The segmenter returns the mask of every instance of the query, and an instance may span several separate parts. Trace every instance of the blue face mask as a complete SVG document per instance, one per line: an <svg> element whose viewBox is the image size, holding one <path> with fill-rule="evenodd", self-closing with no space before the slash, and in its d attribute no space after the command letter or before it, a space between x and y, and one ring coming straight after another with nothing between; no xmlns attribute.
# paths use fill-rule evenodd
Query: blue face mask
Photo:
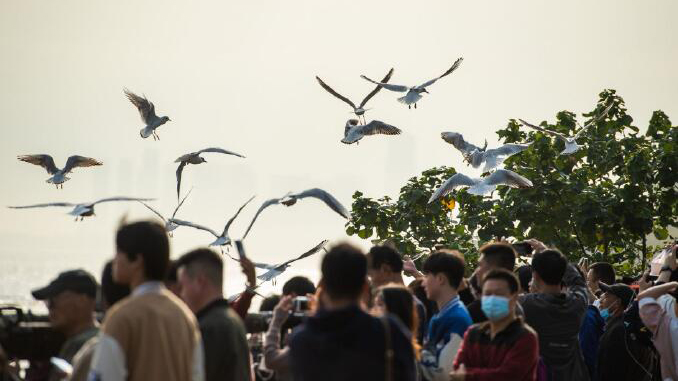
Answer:
<svg viewBox="0 0 678 381"><path fill-rule="evenodd" d="M607 308L600 310L600 314L603 319L603 320L607 321L610 316L609 309Z"/></svg>
<svg viewBox="0 0 678 381"><path fill-rule="evenodd" d="M487 296L482 296L481 303L481 308L483 312L489 320L494 321L500 320L505 317L509 314L509 299L505 297L493 295Z"/></svg>

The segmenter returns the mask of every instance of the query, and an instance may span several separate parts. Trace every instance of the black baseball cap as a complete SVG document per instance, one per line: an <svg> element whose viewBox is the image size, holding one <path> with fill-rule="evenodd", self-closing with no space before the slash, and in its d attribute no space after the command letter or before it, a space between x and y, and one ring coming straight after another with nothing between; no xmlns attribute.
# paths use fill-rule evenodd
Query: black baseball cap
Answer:
<svg viewBox="0 0 678 381"><path fill-rule="evenodd" d="M81 269L71 270L60 273L57 278L52 281L46 286L32 291L33 297L38 300L44 300L49 299L64 291L70 291L81 294L84 294L92 298L96 298L98 285L94 277L88 272Z"/></svg>
<svg viewBox="0 0 678 381"><path fill-rule="evenodd" d="M609 293L619 298L621 301L623 308L626 309L633 301L635 297L635 293L632 288L625 284L621 283L617 283L612 285L608 285L600 281L599 288L605 293Z"/></svg>

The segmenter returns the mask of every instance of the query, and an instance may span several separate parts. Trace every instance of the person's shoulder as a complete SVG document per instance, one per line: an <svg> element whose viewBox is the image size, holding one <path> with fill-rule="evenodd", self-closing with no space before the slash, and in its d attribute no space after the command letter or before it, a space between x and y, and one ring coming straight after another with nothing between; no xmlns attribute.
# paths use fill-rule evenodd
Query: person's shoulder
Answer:
<svg viewBox="0 0 678 381"><path fill-rule="evenodd" d="M215 306L208 311L198 319L198 323L201 328L221 328L227 330L240 330L245 331L245 326L241 319L232 308L225 306Z"/></svg>

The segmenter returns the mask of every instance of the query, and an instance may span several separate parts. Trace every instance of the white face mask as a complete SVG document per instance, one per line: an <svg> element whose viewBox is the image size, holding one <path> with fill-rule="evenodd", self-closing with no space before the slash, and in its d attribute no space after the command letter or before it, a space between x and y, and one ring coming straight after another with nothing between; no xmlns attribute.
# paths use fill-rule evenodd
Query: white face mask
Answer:
<svg viewBox="0 0 678 381"><path fill-rule="evenodd" d="M600 309L600 300L598 299L593 302L593 306L594 306L599 309Z"/></svg>

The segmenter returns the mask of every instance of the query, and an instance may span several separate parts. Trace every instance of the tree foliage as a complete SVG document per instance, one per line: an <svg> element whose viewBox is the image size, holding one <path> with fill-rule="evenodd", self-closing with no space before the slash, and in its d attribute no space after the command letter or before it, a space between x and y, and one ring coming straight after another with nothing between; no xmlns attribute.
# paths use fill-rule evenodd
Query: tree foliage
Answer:
<svg viewBox="0 0 678 381"><path fill-rule="evenodd" d="M440 202L426 204L432 192L457 170L443 166L425 171L418 177L411 178L401 190L397 201L387 196L374 200L357 191L353 197L352 219L347 225L347 234L392 241L402 253L417 254L428 253L438 245L458 249L467 254L467 262L473 265L472 255L477 244L493 240L497 237L512 237L517 240L534 237L557 247L573 260L584 256L613 263L622 274L636 272L652 249L647 246L645 237L652 232L659 240L668 239L668 226L678 226L678 130L662 111L655 111L644 134L633 123L633 118L627 114L623 99L613 90L605 90L599 96L600 100L592 111L584 114L583 125L592 124L578 141L583 148L571 155L559 155L565 146L563 142L539 131L530 130L511 120L497 134L504 143L532 143L529 149L508 159L504 166L530 179L535 186L526 190L501 187L490 197L470 195L463 189L452 193ZM574 112L560 111L553 123L541 122L542 127L571 136L580 130ZM596 122L596 117L612 102L612 107L605 118ZM453 201L459 210L455 219L449 207Z"/></svg>

